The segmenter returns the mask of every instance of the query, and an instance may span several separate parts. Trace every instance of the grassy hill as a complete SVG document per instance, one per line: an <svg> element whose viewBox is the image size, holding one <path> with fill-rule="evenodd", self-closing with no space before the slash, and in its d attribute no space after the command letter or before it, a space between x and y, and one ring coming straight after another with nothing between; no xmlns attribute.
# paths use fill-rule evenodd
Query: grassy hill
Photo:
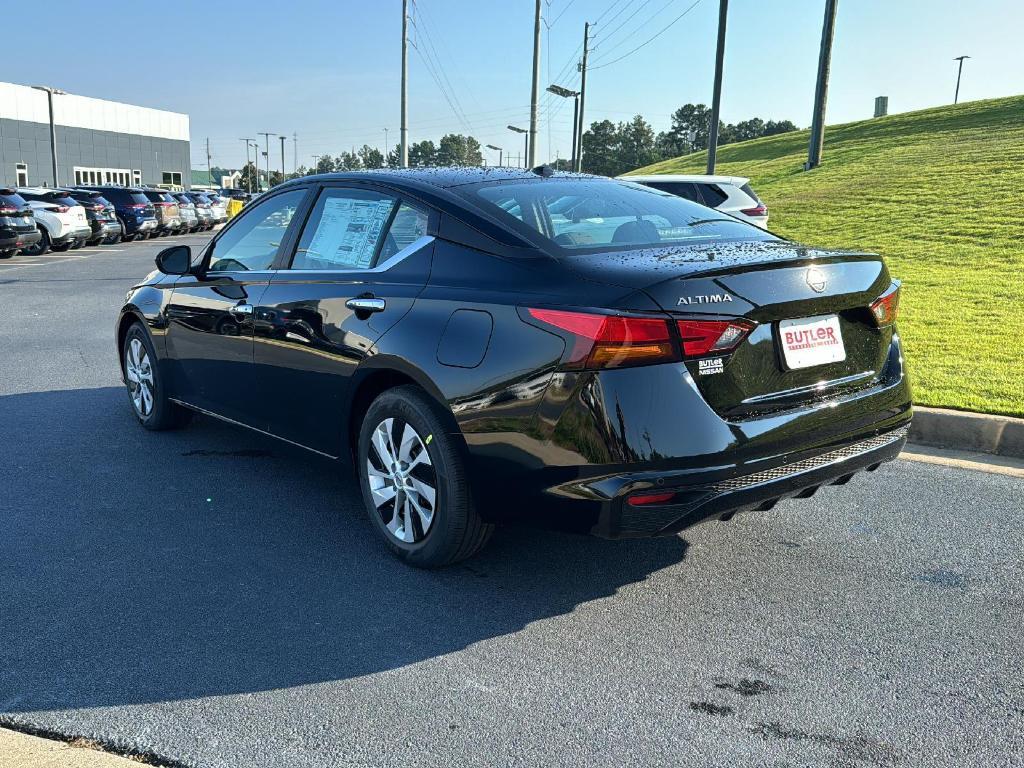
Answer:
<svg viewBox="0 0 1024 768"><path fill-rule="evenodd" d="M863 248L884 254L894 276L904 281L899 324L906 348L916 401L921 404L1024 416L1024 96L961 104L827 127L822 167L803 172L809 138L807 130L720 147L718 173L747 176L770 210L772 230L783 236L814 245ZM702 152L659 163L634 172L655 173L703 173L707 154Z"/></svg>

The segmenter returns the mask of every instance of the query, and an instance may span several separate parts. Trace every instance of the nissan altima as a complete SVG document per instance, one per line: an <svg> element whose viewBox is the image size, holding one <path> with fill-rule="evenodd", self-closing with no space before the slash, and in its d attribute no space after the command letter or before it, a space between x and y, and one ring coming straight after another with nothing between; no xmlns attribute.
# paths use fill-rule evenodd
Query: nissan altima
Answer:
<svg viewBox="0 0 1024 768"><path fill-rule="evenodd" d="M527 518L611 538L672 534L705 520L770 508L783 498L808 497L824 485L840 485L898 455L913 411L896 319L900 289L877 254L806 247L666 192L623 181L541 169L423 169L310 176L279 185L242 211L198 253L178 244L157 255L157 270L130 291L115 325L129 404L143 428L160 430L184 425L195 411L278 438L354 468L369 518L387 546L409 564L434 568L471 556L484 545L496 524Z"/></svg>

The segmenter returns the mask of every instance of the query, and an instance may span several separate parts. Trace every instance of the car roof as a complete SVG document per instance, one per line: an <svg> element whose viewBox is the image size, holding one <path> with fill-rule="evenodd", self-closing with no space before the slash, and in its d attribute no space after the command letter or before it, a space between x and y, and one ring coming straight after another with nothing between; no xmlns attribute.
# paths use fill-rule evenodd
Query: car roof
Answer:
<svg viewBox="0 0 1024 768"><path fill-rule="evenodd" d="M64 188L40 187L26 186L28 187L17 187L18 194L23 193L38 195L68 195L68 190Z"/></svg>
<svg viewBox="0 0 1024 768"><path fill-rule="evenodd" d="M374 170L317 174L296 179L274 188L276 190L286 185L314 181L377 181L397 185L421 186L426 185L444 189L473 183L493 181L535 181L555 179L567 179L608 180L604 177L563 172L553 172L546 176L526 169L501 167L451 166L451 167L375 169Z"/></svg>
<svg viewBox="0 0 1024 768"><path fill-rule="evenodd" d="M678 174L655 174L651 175L624 175L616 178L625 181L643 182L652 181L727 184L741 186L749 182L749 178L745 177L720 175Z"/></svg>

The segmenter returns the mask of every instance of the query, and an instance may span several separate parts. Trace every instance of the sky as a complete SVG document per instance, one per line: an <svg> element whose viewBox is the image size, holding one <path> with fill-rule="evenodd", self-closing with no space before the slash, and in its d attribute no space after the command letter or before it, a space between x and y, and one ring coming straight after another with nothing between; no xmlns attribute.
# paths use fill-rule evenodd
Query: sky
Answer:
<svg viewBox="0 0 1024 768"><path fill-rule="evenodd" d="M47 55L6 57L2 79L23 84L46 84L77 94L186 113L190 116L193 168L205 168L207 138L214 166L239 167L245 159L244 137L257 138L260 131L287 136L286 167L311 164L313 154L336 154L364 144L393 147L399 136L401 0L198 1L152 2L105 0L99 13L95 2L62 2L47 24ZM959 99L965 101L1024 93L1024 0L839 0L826 122L830 124L871 117L875 96L888 95L890 114L951 103L956 80L955 56L967 55ZM576 89L584 22L594 21L585 119L621 121L641 113L658 131L668 128L672 111L684 103L711 103L719 0L543 0L541 90L552 82ZM447 132L470 133L481 142L521 154L523 139L505 126L529 127L534 0L410 0L409 141L435 140ZM730 123L756 116L809 126L825 0L730 0L720 117ZM538 149L542 161L570 155L572 101L545 94L540 103ZM280 142L271 136L272 166L279 166ZM498 152L486 150L488 162L496 163Z"/></svg>

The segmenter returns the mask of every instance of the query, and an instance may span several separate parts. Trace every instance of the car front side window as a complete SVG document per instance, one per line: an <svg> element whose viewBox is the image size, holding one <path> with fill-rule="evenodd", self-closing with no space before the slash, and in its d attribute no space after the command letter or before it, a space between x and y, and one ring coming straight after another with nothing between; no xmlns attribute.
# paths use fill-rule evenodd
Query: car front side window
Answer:
<svg viewBox="0 0 1024 768"><path fill-rule="evenodd" d="M328 188L321 193L302 234L291 268L295 270L353 270L370 268L392 220L398 201L393 197L367 190Z"/></svg>
<svg viewBox="0 0 1024 768"><path fill-rule="evenodd" d="M298 189L270 197L239 215L239 219L215 241L209 262L208 271L257 271L270 269L292 220L306 193L307 189Z"/></svg>

